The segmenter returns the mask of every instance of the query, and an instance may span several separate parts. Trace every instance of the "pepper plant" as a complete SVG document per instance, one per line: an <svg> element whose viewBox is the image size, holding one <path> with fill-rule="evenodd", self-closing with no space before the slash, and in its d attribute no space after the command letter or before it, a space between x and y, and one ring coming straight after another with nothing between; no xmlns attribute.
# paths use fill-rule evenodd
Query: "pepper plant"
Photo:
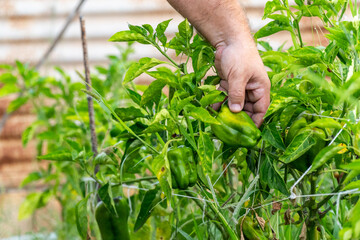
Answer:
<svg viewBox="0 0 360 240"><path fill-rule="evenodd" d="M76 164L93 182L87 183L89 189L75 208L77 228L82 239L97 235L98 227L103 240L110 239L280 239L356 239L360 237L358 214L360 210L358 198L360 182L359 177L360 134L359 111L360 77L359 68L360 36L357 4L347 0L329 1L324 0L306 1L297 0L293 6L286 0L273 0L266 3L264 17L271 20L254 35L259 47L264 64L269 68L268 74L271 81L271 105L259 130L245 113L231 113L227 107L226 93L217 90L216 86L220 80L214 67L214 48L196 33L186 19L178 27L178 31L171 40L164 34L171 20L158 24L155 28L147 24L140 26L129 25L129 30L116 33L109 40L116 42L136 42L153 46L165 57L165 61L149 57L143 58L129 66L122 82L123 93L132 103L127 106L116 106L100 86L93 85L91 91L84 91L99 103L96 112L104 115L108 122L100 125L109 131L109 140L99 147L101 152L94 158L89 147L80 148L83 144L71 144L59 152L51 152L38 158ZM325 27L328 44L324 46L309 46L303 41L300 23L303 18L319 18ZM286 50L282 47L275 50L268 43L260 40L280 31L289 32L293 45ZM143 73L154 79L148 86L138 86L135 81ZM212 103L224 102L219 112L212 109ZM346 9L350 12L352 19L344 21ZM75 138L71 138L74 143L79 141ZM95 211L97 225L93 215Z"/></svg>

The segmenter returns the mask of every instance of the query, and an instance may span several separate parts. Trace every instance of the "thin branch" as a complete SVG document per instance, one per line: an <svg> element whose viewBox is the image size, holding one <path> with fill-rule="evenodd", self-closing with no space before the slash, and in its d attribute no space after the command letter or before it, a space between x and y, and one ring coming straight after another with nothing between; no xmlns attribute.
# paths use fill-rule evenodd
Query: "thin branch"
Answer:
<svg viewBox="0 0 360 240"><path fill-rule="evenodd" d="M62 29L52 43L43 56L36 65L34 68L38 70L44 63L57 44L61 39L70 24L80 10L83 4L86 0L80 0L75 9L69 14L65 23ZM7 121L13 113L14 112L5 112L2 117L0 121L0 133L1 133ZM21 91L16 98L17 98L21 97L23 93Z"/></svg>
<svg viewBox="0 0 360 240"><path fill-rule="evenodd" d="M80 0L75 9L69 14L65 23L63 27L57 36L52 43L43 56L37 64L36 63L35 69L39 69L44 63L46 61L50 54L61 39L63 36L68 27L74 18L75 18L83 4L86 0Z"/></svg>

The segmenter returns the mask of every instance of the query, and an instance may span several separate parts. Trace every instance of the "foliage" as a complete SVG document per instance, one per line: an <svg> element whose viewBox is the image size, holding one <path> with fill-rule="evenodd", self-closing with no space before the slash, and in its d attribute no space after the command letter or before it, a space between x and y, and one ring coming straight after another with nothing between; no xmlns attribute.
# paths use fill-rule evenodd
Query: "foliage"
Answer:
<svg viewBox="0 0 360 240"><path fill-rule="evenodd" d="M57 104L37 110L39 120L23 133L25 145L34 135L42 143L47 142L47 152L39 152L39 159L53 160L48 169L32 174L23 183L42 180L49 186L49 193L33 193L28 196L36 205L25 202L23 215L30 215L33 209L44 205L50 196L69 199L69 188L74 192L73 201L80 201L75 210L77 218L76 224L82 238L97 234L93 214L97 198L101 199L108 211L115 215L114 196L126 198L130 207L129 229L131 238L197 239L358 239L360 234L357 213L359 209L358 193L359 185L360 126L359 122L360 64L359 59L360 37L357 5L349 1L295 1L296 5L290 6L287 1L273 0L266 3L264 17L272 20L255 34L264 64L269 68L268 74L272 84L271 103L261 129L261 139L254 147L240 148L225 144L214 136L211 127L220 123L211 105L225 100L226 94L215 89L220 80L214 67L214 48L197 34L186 19L178 27L178 31L171 40L164 34L171 20L162 22L154 28L147 24L140 26L129 25L129 30L116 33L109 40L116 42L135 42L154 46L167 61L147 57L128 65L122 81L112 77L117 66L98 70L111 76L105 81L98 81L94 75L91 91L84 91L100 104L95 105L97 133L100 153L94 158L90 146L85 98L73 95L78 83L72 83L64 73L65 85L49 79L44 82L60 89L60 93L47 92L45 96L54 100ZM173 183L174 175L170 167L168 151L183 145L192 151L197 167L197 184L186 189L176 189ZM319 18L327 29L328 46L306 46L302 39L300 25L301 19L310 17ZM282 47L275 50L266 42L259 40L281 31L289 32L294 45L285 51ZM9 93L18 91L19 87L13 77L5 76L3 81ZM154 79L149 86L138 86L133 81L143 73ZM353 16L352 22L342 20L347 8ZM87 223L85 216L89 216L90 230L85 234ZM184 61L178 62L171 57L179 54ZM89 179L86 183L87 191L81 189L84 178ZM11 105L15 108L26 100L18 100ZM122 87L113 87L121 83ZM65 176L67 181L60 181Z"/></svg>

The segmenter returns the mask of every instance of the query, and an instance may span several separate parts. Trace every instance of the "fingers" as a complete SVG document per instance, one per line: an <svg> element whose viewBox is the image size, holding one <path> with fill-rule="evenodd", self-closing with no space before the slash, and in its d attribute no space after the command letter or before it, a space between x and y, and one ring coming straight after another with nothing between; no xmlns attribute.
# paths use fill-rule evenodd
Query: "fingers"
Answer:
<svg viewBox="0 0 360 240"><path fill-rule="evenodd" d="M218 102L220 103L216 103L212 105L212 108L217 111L221 106L222 104L222 102ZM218 90L222 91L226 91L228 90L221 86L221 84L220 82L220 87L219 85Z"/></svg>
<svg viewBox="0 0 360 240"><path fill-rule="evenodd" d="M244 105L245 95L245 89L246 83L242 77L237 74L231 74L231 71L228 78L228 89L229 103L229 107L232 112L239 112L243 109Z"/></svg>

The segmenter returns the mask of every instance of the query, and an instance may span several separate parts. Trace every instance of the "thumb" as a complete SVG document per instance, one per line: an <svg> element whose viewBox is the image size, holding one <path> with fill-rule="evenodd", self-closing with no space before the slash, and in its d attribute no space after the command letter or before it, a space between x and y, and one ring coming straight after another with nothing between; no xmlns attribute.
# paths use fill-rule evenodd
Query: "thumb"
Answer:
<svg viewBox="0 0 360 240"><path fill-rule="evenodd" d="M228 79L229 85L228 93L229 97L229 102L228 102L230 110L233 112L239 112L243 109L244 105L245 95L245 88L246 84L244 80L240 78L230 78Z"/></svg>

